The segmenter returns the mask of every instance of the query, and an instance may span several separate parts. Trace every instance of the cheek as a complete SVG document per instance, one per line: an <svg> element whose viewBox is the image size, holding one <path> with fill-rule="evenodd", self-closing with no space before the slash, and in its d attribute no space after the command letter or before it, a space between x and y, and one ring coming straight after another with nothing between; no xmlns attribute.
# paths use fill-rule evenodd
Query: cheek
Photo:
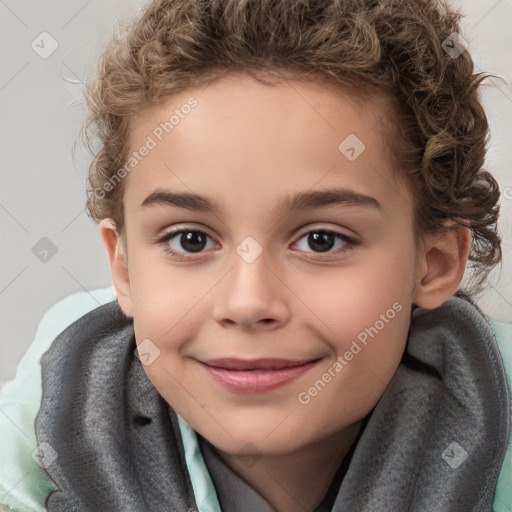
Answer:
<svg viewBox="0 0 512 512"><path fill-rule="evenodd" d="M189 268L166 262L165 257L160 251L153 249L135 251L131 260L130 273L130 291L133 305L135 334L138 340L147 337L152 338L168 345L181 337L180 333L190 337L199 324L196 314L197 309L201 308L203 301L218 280L218 275L207 271L195 272Z"/></svg>
<svg viewBox="0 0 512 512"><path fill-rule="evenodd" d="M379 381L387 384L398 365L404 350L410 322L410 303L398 294L386 293L379 294L377 290L369 294L360 291L339 300L336 309L331 303L329 311L324 309L322 317L329 329L327 340L333 349L334 355L331 361L342 358L343 370L345 375L354 386L364 390L369 382L373 381L377 388L381 387Z"/></svg>
<svg viewBox="0 0 512 512"><path fill-rule="evenodd" d="M388 331L395 327L396 310L410 310L413 284L414 269L412 260L404 256L392 256L388 255L377 256L374 261L340 270L313 280L302 280L297 290L311 310L316 313L326 326L331 335L341 334L344 339L357 337L359 333L372 326L377 322L381 326L380 315L385 315L384 321L391 320L385 324Z"/></svg>
<svg viewBox="0 0 512 512"><path fill-rule="evenodd" d="M309 287L309 294L324 298L315 304L323 325L324 340L329 346L331 355L319 369L312 375L303 391L310 402L310 413L321 414L326 404L340 404L330 412L336 419L332 425L339 425L350 418L354 420L367 414L379 400L397 370L405 348L411 316L411 306L407 287L403 282L404 277L402 272L387 273L384 278L380 272L368 270L360 276L355 272L338 281L338 286L326 283L322 294L319 287ZM324 389L321 382L326 380L330 382ZM323 389L318 394L316 389Z"/></svg>
<svg viewBox="0 0 512 512"><path fill-rule="evenodd" d="M411 291L414 272L412 260L406 257L392 256L377 258L374 264L362 266L340 274L339 278L332 278L308 287L308 303L314 304L314 308L322 322L325 339L331 347L332 356L322 371L331 366L338 356L343 358L343 379L336 379L340 384L342 393L349 390L365 400L372 400L380 396L396 371L405 348L411 316Z"/></svg>
<svg viewBox="0 0 512 512"><path fill-rule="evenodd" d="M358 332L360 336L349 336L343 339L339 338L336 347L337 356L326 361L324 365L316 371L299 391L296 398L300 405L298 410L304 413L304 428L317 429L324 428L324 435L332 434L342 427L352 424L366 416L379 401L397 371L406 343L410 313L403 308L384 327L380 323ZM309 425L308 417L318 418L314 425Z"/></svg>

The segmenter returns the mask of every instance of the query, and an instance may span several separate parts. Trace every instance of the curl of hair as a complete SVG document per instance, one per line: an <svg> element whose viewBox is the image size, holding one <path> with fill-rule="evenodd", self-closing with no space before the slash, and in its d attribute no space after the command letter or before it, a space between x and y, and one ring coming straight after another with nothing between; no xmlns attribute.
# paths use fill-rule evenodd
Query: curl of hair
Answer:
<svg viewBox="0 0 512 512"><path fill-rule="evenodd" d="M119 235L124 229L123 196L124 180L115 186L107 186L127 159L130 120L143 108L157 105L169 95L214 81L227 72L244 72L261 81L263 75L308 80L316 78L333 82L363 100L384 95L391 106L379 124L381 136L391 153L395 167L414 193L414 234L444 231L448 219L471 230L472 238L469 261L473 271L471 287L462 291L473 297L480 292L491 269L502 260L501 241L497 227L500 191L496 180L483 168L488 140L488 122L478 94L479 85L490 73L474 74L474 65L468 50L453 59L443 48L443 42L455 32L460 33L460 12L448 8L441 0L293 0L155 0L148 5L142 15L113 38L100 58L95 76L86 85L84 93L90 113L82 128L82 135L88 144L93 139L99 142L99 150L89 166L87 212L97 222L105 218L113 218Z"/></svg>

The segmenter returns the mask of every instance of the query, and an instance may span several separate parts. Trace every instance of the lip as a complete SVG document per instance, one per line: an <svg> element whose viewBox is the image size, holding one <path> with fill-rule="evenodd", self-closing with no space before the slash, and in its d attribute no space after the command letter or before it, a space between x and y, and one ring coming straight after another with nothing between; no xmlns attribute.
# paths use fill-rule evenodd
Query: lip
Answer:
<svg viewBox="0 0 512 512"><path fill-rule="evenodd" d="M232 391L246 393L259 393L273 390L285 385L298 378L312 368L321 359L296 361L272 358L247 360L227 358L223 358L199 362L211 379Z"/></svg>

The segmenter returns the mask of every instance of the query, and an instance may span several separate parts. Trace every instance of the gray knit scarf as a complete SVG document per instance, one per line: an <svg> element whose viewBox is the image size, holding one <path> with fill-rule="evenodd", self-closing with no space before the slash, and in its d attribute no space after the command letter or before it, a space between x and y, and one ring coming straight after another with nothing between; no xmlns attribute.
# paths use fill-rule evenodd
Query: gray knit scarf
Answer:
<svg viewBox="0 0 512 512"><path fill-rule="evenodd" d="M353 453L332 508L333 512L441 512L490 512L498 477L506 451L510 425L509 392L502 360L493 332L480 310L466 298L455 296L435 310L414 309L405 353L394 377L372 412ZM132 320L123 314L116 300L88 313L62 332L41 359L43 387L41 405L35 424L38 443L47 442L58 452L58 459L45 470L59 488L47 498L47 511L184 512L197 509L176 414L150 382L139 359L134 356L135 342Z"/></svg>

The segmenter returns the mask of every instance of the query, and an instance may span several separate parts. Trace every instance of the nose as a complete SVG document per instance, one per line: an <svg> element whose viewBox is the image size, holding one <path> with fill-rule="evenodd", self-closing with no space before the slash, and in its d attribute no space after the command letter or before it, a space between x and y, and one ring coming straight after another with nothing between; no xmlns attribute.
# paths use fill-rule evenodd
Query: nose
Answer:
<svg viewBox="0 0 512 512"><path fill-rule="evenodd" d="M218 292L215 298L215 304L213 313L214 319L224 327L237 326L246 329L260 329L271 330L282 327L289 320L290 314L286 298L291 293L283 282L278 270L270 267L264 251L256 260L249 262L235 253L232 259L232 268L219 285Z"/></svg>

